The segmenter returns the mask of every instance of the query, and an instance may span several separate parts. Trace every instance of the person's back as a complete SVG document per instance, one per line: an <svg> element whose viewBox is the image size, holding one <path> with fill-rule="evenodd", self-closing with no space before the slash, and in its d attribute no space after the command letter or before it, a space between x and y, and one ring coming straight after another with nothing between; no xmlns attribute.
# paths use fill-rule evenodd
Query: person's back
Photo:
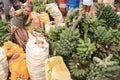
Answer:
<svg viewBox="0 0 120 80"><path fill-rule="evenodd" d="M20 0L10 0L10 1L12 4L15 10L21 9Z"/></svg>
<svg viewBox="0 0 120 80"><path fill-rule="evenodd" d="M2 0L2 1L4 5L3 9L5 14L5 17L7 21L10 21L10 17L9 12L12 5L10 1L11 0Z"/></svg>

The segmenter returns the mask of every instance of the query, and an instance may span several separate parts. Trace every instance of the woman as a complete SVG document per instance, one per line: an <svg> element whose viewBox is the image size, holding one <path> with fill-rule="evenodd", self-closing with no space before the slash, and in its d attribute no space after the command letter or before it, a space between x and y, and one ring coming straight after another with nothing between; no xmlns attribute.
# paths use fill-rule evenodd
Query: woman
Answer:
<svg viewBox="0 0 120 80"><path fill-rule="evenodd" d="M12 16L14 16L11 20L11 25L12 23L11 30L12 38L14 39L16 43L24 49L25 52L26 44L26 43L28 39L27 27L31 25L32 21L32 18L30 14L31 13L33 9L32 5L29 4L25 6L24 9L22 9L15 11L14 15Z"/></svg>
<svg viewBox="0 0 120 80"><path fill-rule="evenodd" d="M93 0L83 0L83 6L82 4L83 9L87 12L90 12L91 6L92 4L93 6Z"/></svg>

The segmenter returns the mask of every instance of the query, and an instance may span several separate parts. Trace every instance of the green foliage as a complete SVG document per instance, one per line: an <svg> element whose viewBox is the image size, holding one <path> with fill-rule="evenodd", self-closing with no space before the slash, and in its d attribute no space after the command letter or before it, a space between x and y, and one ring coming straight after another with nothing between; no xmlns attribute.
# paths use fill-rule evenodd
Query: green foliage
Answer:
<svg viewBox="0 0 120 80"><path fill-rule="evenodd" d="M115 28L117 27L118 23L120 23L120 18L115 12L110 5L104 5L100 6L96 12L96 15L98 19L102 19L106 21L106 25L110 27Z"/></svg>
<svg viewBox="0 0 120 80"><path fill-rule="evenodd" d="M90 60L92 58L93 52L97 51L96 50L96 48L95 43L91 43L90 39L88 38L85 40L79 39L77 45L77 53L80 59L81 60L85 60L83 61Z"/></svg>
<svg viewBox="0 0 120 80"><path fill-rule="evenodd" d="M91 67L89 74L87 75L87 79L85 80L111 80L111 78L115 77L117 75L120 68L120 66L117 65L119 64L115 61L111 61L112 55L109 55L109 56L102 60L100 58L96 57L93 58L94 63L90 65L90 69Z"/></svg>
<svg viewBox="0 0 120 80"><path fill-rule="evenodd" d="M66 18L65 17L66 26L71 27L79 27L80 22L81 23L85 16L85 11L82 9L78 9L80 8L76 9L78 8L74 9L72 9L68 11Z"/></svg>
<svg viewBox="0 0 120 80"><path fill-rule="evenodd" d="M0 21L0 46L2 46L5 41L10 40L11 40L10 27L10 23L5 23L7 22Z"/></svg>

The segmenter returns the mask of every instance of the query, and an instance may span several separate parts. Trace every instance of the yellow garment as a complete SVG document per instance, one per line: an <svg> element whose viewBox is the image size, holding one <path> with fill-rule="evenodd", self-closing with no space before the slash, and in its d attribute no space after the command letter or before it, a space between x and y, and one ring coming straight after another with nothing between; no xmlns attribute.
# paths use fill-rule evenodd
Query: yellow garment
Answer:
<svg viewBox="0 0 120 80"><path fill-rule="evenodd" d="M22 10L19 10L15 11L15 16L19 16L22 12Z"/></svg>
<svg viewBox="0 0 120 80"><path fill-rule="evenodd" d="M45 68L46 80L72 80L70 74L70 73L67 68L62 58L63 57L57 56L50 58L45 61Z"/></svg>
<svg viewBox="0 0 120 80"><path fill-rule="evenodd" d="M34 29L34 24L33 26L34 22L32 19L32 21L27 27L30 32L33 33ZM25 24L25 25L29 23L32 18L32 15L30 14Z"/></svg>
<svg viewBox="0 0 120 80"><path fill-rule="evenodd" d="M23 76L22 77L21 79L24 80L28 80L29 75L28 72L26 61L24 58L25 53L24 53L23 49L16 44L10 41L7 41L6 43L5 41L2 47L5 51L7 55L7 57L9 57L15 54L16 53L20 54L19 55L19 57L15 59L10 59L8 63L9 69L11 74L10 79L11 80L17 80L17 77Z"/></svg>
<svg viewBox="0 0 120 80"><path fill-rule="evenodd" d="M44 24L42 23L47 24L51 21L50 20L49 15L45 12L41 12L40 15L40 21L42 26Z"/></svg>

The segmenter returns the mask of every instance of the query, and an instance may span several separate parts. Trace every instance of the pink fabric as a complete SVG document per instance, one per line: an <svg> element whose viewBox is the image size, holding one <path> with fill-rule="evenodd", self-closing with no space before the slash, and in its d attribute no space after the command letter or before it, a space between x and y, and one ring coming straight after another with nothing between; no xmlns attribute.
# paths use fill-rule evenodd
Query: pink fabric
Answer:
<svg viewBox="0 0 120 80"><path fill-rule="evenodd" d="M9 12L9 13L12 17L13 16L15 11L14 7L12 5Z"/></svg>
<svg viewBox="0 0 120 80"><path fill-rule="evenodd" d="M40 14L36 12L33 12L31 13L33 20L34 29L38 29L36 28L40 27L40 18L39 20Z"/></svg>

